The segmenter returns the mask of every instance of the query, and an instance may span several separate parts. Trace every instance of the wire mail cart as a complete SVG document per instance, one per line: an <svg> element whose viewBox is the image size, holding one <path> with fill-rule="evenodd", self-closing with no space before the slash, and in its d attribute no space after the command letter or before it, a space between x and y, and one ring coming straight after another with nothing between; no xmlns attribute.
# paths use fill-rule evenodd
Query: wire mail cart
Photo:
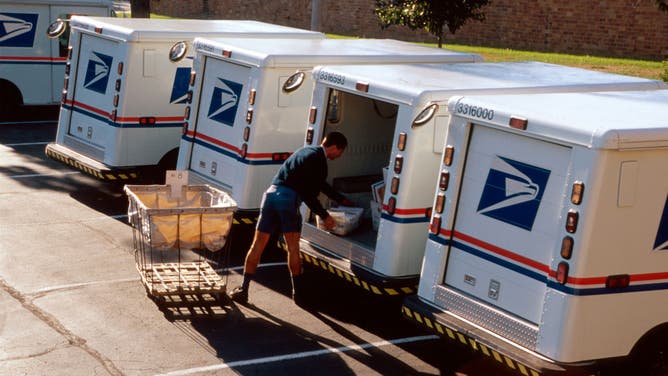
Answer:
<svg viewBox="0 0 668 376"><path fill-rule="evenodd" d="M158 302L167 303L185 303L184 299L200 301L202 295L219 296L225 293L227 282L226 263L229 246L228 237L237 203L226 193L207 185L189 185L167 184L165 185L126 185L124 189L129 199L128 219L133 229L133 237L136 266L149 296Z"/></svg>

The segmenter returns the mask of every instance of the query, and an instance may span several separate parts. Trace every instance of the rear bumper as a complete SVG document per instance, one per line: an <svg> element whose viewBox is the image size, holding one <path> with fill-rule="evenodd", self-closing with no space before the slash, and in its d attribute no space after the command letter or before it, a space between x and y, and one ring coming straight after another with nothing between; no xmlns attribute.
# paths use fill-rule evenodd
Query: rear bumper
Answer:
<svg viewBox="0 0 668 376"><path fill-rule="evenodd" d="M559 364L543 357L536 353L518 347L485 330L421 300L416 294L404 299L402 306L402 315L407 319L412 321L443 338L451 340L483 354L498 363L499 366L505 366L520 375L536 376L541 375L595 375L591 362L576 364Z"/></svg>
<svg viewBox="0 0 668 376"><path fill-rule="evenodd" d="M113 169L99 162L59 144L51 143L46 146L45 151L46 156L50 158L72 167L98 179L106 181L131 181L137 179L139 175L139 167Z"/></svg>
<svg viewBox="0 0 668 376"><path fill-rule="evenodd" d="M302 239L300 243L300 256L304 262L311 264L331 273L372 293L377 295L394 296L399 296L408 295L416 293L420 275L403 277L391 277L381 274L334 254L313 245L306 240Z"/></svg>

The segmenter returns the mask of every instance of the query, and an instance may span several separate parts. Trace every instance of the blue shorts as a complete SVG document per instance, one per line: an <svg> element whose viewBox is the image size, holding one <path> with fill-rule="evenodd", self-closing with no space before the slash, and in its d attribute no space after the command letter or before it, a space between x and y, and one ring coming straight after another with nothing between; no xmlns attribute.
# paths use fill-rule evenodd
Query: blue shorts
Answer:
<svg viewBox="0 0 668 376"><path fill-rule="evenodd" d="M256 229L261 232L272 233L278 230L282 233L301 232L302 221L299 211L299 207L301 204L301 200L297 192L288 187L279 185L272 185L264 193Z"/></svg>

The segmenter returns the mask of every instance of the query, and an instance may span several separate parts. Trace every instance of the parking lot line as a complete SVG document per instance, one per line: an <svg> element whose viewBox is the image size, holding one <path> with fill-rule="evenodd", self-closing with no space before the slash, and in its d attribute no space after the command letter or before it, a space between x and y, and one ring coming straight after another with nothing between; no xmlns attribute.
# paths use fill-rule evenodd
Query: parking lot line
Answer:
<svg viewBox="0 0 668 376"><path fill-rule="evenodd" d="M58 176L65 175L80 174L80 172L76 171L73 171L69 172L62 172L47 174L32 174L16 175L12 175L8 177L10 178L18 179L25 178L37 177Z"/></svg>
<svg viewBox="0 0 668 376"><path fill-rule="evenodd" d="M27 143L15 143L4 144L2 145L10 147L23 146L28 146L45 145L49 143L50 142L31 142Z"/></svg>
<svg viewBox="0 0 668 376"><path fill-rule="evenodd" d="M178 370L158 375L165 376L174 376L189 375L202 372L207 372L230 368L284 361L331 354L342 353L370 348L377 348L392 345L396 345L408 343L432 340L436 340L440 338L435 335L426 335L422 336L418 336L394 339L395 340L387 340L370 343L357 344L348 346L343 346L303 352L244 360L207 366Z"/></svg>

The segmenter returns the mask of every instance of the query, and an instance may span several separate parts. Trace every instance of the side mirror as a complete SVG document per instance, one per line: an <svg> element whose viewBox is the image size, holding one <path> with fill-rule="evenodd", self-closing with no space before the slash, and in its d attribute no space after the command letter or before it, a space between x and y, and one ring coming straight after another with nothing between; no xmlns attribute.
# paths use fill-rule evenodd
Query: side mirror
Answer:
<svg viewBox="0 0 668 376"><path fill-rule="evenodd" d="M187 49L187 44L185 41L181 41L176 43L170 48L169 55L169 60L174 63L179 61L183 59L186 55Z"/></svg>
<svg viewBox="0 0 668 376"><path fill-rule="evenodd" d="M57 20L50 24L46 32L47 36L50 38L56 38L62 35L65 31L67 27L66 23L67 22L61 19L57 19Z"/></svg>
<svg viewBox="0 0 668 376"><path fill-rule="evenodd" d="M300 87L304 81L305 77L305 73L301 71L298 71L287 79L282 88L283 91L287 93L294 91Z"/></svg>

